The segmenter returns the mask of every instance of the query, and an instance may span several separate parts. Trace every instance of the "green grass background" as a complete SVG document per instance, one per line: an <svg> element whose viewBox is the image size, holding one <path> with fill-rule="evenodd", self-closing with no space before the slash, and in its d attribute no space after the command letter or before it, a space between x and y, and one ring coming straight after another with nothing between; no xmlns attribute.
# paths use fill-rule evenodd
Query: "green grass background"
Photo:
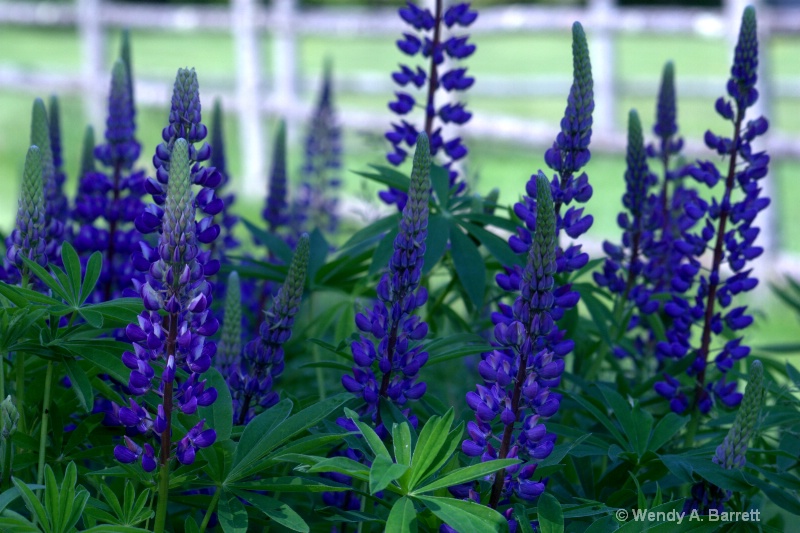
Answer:
<svg viewBox="0 0 800 533"><path fill-rule="evenodd" d="M719 79L721 94L732 54L728 41L698 37L631 34L618 37L615 42L616 74L620 81L641 81L653 87L653 97L623 97L616 108L618 125L624 125L629 107L637 107L649 134L655 107L654 97L662 66L668 60L675 61L677 76L707 76ZM221 33L136 31L132 33L134 75L170 81L178 67L197 67L204 104L208 110L211 94L203 91L204 81L218 87L232 87L234 74L233 45L230 35ZM507 76L510 84L524 82L528 76L554 75L565 76L571 73L571 50L569 33L479 35L473 39L479 49L466 63L479 85L482 75ZM403 58L394 45L395 37L303 37L299 44L301 75L318 76L325 57L332 57L336 74L364 73L386 76ZM530 174L543 167L543 152L520 144L467 138L470 151L468 170L476 190L485 192L497 186L501 191L501 202L512 203L519 197ZM80 70L80 46L75 30L0 26L0 65L62 73ZM31 101L36 95L0 89L0 229L6 232L13 226L19 177L27 145ZM619 238L615 222L622 193L623 157L595 154L586 170L596 192L587 209L596 219L590 235L596 239ZM540 98L468 96L469 107L478 113L512 115L557 123L564 111L565 96ZM796 177L800 161L773 161L771 178L776 181L782 245L787 250L800 253L800 233L793 231L795 211L791 199L800 197L800 183ZM800 338L795 317L766 290L752 301L760 310L753 332L755 344L782 342ZM698 140L708 127L724 132L724 124L713 112L713 98L679 98L679 122L682 135ZM62 96L62 121L64 153L68 174L73 177L78 164L80 139L86 122L78 95ZM371 163L383 164L386 145L379 134L355 131L345 131L345 167L358 170ZM775 38L765 52L773 76L779 80L800 80L800 38ZM146 169L167 117L168 101L160 107L139 109L139 138L143 142L142 163ZM780 99L774 102L770 125L778 131L800 135L800 100ZM390 95L335 94L342 115L354 108L386 113L387 126L392 117L385 105ZM235 118L227 117L226 134L232 176L238 176L241 163L236 146L238 134ZM375 188L349 172L345 177L345 193L373 197ZM239 197L238 209L246 218L257 219L262 201ZM260 41L265 80L271 78L271 40L266 36ZM109 71L118 46L119 35L111 31L106 42ZM299 167L299 151L295 145L290 149L290 168ZM267 120L267 139L275 127ZM103 124L94 124L99 137L103 132ZM74 194L75 183L71 180L67 192Z"/></svg>

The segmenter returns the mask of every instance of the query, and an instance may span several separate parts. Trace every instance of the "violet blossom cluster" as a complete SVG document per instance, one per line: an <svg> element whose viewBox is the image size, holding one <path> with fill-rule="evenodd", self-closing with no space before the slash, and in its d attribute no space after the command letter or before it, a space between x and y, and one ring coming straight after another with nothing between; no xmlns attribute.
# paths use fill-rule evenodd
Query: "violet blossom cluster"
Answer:
<svg viewBox="0 0 800 533"><path fill-rule="evenodd" d="M718 136L709 131L704 135L707 146L728 159L727 174L723 174L711 161L699 161L686 170L697 181L711 187L722 181L725 187L721 199L713 198L709 204L699 199L685 206L687 211L696 213L705 220L698 232L686 232L675 245L693 256L693 261L682 265L673 281L673 286L685 287L686 296L675 294L663 309L673 322L667 333L667 340L659 343L656 348L664 359L692 357L693 361L687 372L692 379L693 399L688 398L684 385L674 376L664 374L665 381L656 382L655 389L660 395L668 399L673 410L681 414L691 406L706 414L717 400L727 407L736 407L743 397L736 389L736 380L726 380L726 374L736 362L747 356L750 350L739 336L724 342L711 361L712 339L721 335L725 327L736 335L754 322L744 306L731 306L736 295L753 289L758 283L747 263L762 255L763 249L755 244L760 229L753 225L756 217L771 201L762 195L759 181L767 175L769 155L753 150L752 141L767 131L768 121L762 117L745 121L746 110L755 104L759 94L756 89L758 54L755 10L749 6L744 12L727 91L730 99L718 98L715 108L718 114L733 125L733 137ZM713 249L712 263L707 272L700 269L699 258L709 246ZM718 373L716 379L706 379L711 362ZM724 279L721 270L724 263L733 274ZM693 338L691 332L693 325L700 333L700 339ZM694 286L694 295L688 292Z"/></svg>
<svg viewBox="0 0 800 533"><path fill-rule="evenodd" d="M259 328L258 337L248 342L236 364L231 365L228 381L233 400L234 410L234 419L239 424L245 424L257 414L257 410L264 410L276 404L279 399L278 393L272 389L274 381L284 370L284 354L283 345L290 339L295 317L300 308L308 264L310 249L308 234L304 234L300 237L285 281L274 297L272 304Z"/></svg>
<svg viewBox="0 0 800 533"><path fill-rule="evenodd" d="M281 120L278 125L273 145L271 169L265 206L262 212L262 217L266 223L268 231L274 234L287 231L292 218L287 197L288 185L287 180L286 147L286 126L285 121Z"/></svg>
<svg viewBox="0 0 800 533"><path fill-rule="evenodd" d="M467 427L469 438L462 443L462 452L471 457L480 457L482 461L519 457L524 463L507 468L495 475L489 505L493 508L513 494L527 500L534 500L545 490L546 479L536 479L537 461L546 458L553 450L556 435L548 432L544 422L556 413L560 405L561 395L550 390L559 384L564 368L564 357L572 348L572 341L551 342L553 333L558 331L552 311L560 304L555 277L557 270L557 239L555 210L547 177L541 171L537 177L537 224L510 316L495 320L495 350L484 354L477 368L485 383L467 395L467 404L475 413L475 421L470 421ZM498 415L501 423L499 434L494 433Z"/></svg>
<svg viewBox="0 0 800 533"><path fill-rule="evenodd" d="M159 463L163 466L168 465L173 453L181 464L192 464L198 449L210 446L217 439L214 429L204 429L204 419L195 425L173 448L171 441L172 415L178 411L190 415L197 412L198 407L211 405L217 399L217 390L207 386L201 375L210 368L217 346L207 338L215 334L220 324L211 314L212 286L205 278L212 273L200 259L200 223L196 222L188 142L181 138L173 142L163 219L157 247L153 248L142 240L140 252L134 254L133 263L144 272L144 281L133 280L145 308L135 323L126 327L126 334L134 350L123 352L122 361L131 371L127 387L133 397L140 397L153 391L161 398L155 413L148 410L146 404L131 397L128 406L119 408L118 417L123 426L136 428L139 433L153 433L160 448ZM130 463L140 460L144 470L150 472L157 466L154 448L148 441L141 446L125 435L123 445L115 446L114 455L119 462ZM164 366L160 379L155 376L154 362Z"/></svg>
<svg viewBox="0 0 800 533"><path fill-rule="evenodd" d="M141 145L136 139L135 108L130 89L129 71L123 60L118 60L112 69L104 143L94 147L94 133L87 133L84 142L84 157L81 164L78 189L72 216L78 225L73 241L76 250L85 260L95 251L102 252L104 261L98 282L99 289L92 297L94 301L109 301L122 295L124 291L132 289L132 280L139 275L130 260L131 255L138 250L142 235L134 226L135 219L144 211L145 177L144 170L135 170L134 166L140 155ZM102 166L106 170L97 170L94 159Z"/></svg>
<svg viewBox="0 0 800 533"><path fill-rule="evenodd" d="M344 388L363 400L366 404L363 414L370 414L376 423L378 434L384 437L389 434L379 419L378 403L381 398L386 398L402 408L410 401L420 399L426 391L426 384L418 379L420 370L429 357L421 342L428 333L428 325L413 312L426 303L428 294L424 287L420 287L429 213L428 203L430 194L430 156L428 139L423 131L417 139L407 203L404 207L388 270L377 285L378 303L355 316L355 323L361 333L359 339L351 344L354 363L352 374L345 374L341 380ZM409 420L414 424L417 420L412 416ZM340 418L340 423L348 424Z"/></svg>
<svg viewBox="0 0 800 533"><path fill-rule="evenodd" d="M21 259L26 258L44 267L48 264L48 258L46 252L46 212L43 184L42 159L41 150L36 146L31 146L27 153L24 168L15 226L12 232L6 240L5 264L3 268L4 280L10 283L26 283L31 281L29 269Z"/></svg>
<svg viewBox="0 0 800 533"><path fill-rule="evenodd" d="M476 20L478 13L470 8L470 3L456 3L444 9L442 0L436 0L435 12L418 6L409 0L406 6L399 9L399 16L414 30L403 34L403 38L397 41L397 46L401 52L411 57L419 55L422 60L429 61L428 67L401 64L399 70L392 74L393 81L403 89L395 92L396 100L389 103L389 109L400 117L399 122L392 123L390 131L384 135L393 148L386 158L393 166L400 166L417 140L419 132L425 132L429 140L431 156L442 154L445 166L449 171L452 194L459 194L467 185L462 181L457 181L459 175L453 164L467 156L468 150L460 137L446 138L442 128L452 125L462 125L469 121L472 115L463 102L449 101L456 93L469 89L475 81L459 63L474 53L476 45L469 43L469 36L455 33L455 27L467 28ZM398 209L402 210L407 200L406 194L393 188L379 193L380 198L388 204L397 204ZM412 121L407 117L418 103L424 110L424 118L420 124ZM437 95L438 89L443 90L451 96ZM423 91L422 95L414 96L410 91ZM442 34L449 31L447 38Z"/></svg>
<svg viewBox="0 0 800 533"><path fill-rule="evenodd" d="M228 173L224 139L222 105L218 98L214 103L211 126L211 142L212 150L210 158L210 165L216 169L220 176L220 182L217 189L221 190L230 184L230 177ZM225 195L220 198L222 202L222 208L218 215L221 229L221 251L217 255L225 255L238 247L240 243L234 236L234 229L239 220L238 216L234 215L231 210L236 198L234 192L226 191Z"/></svg>

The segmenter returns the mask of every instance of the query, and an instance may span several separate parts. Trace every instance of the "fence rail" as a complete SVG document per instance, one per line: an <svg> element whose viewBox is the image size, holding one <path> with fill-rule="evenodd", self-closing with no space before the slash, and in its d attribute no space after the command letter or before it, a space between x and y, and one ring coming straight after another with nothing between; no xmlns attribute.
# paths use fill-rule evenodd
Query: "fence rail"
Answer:
<svg viewBox="0 0 800 533"><path fill-rule="evenodd" d="M222 96L225 106L238 112L242 143L244 188L249 192L264 190L265 170L261 116L281 115L296 124L310 112L298 94L317 79L301 79L297 54L297 39L304 35L350 36L355 35L395 35L404 29L393 8L313 8L300 10L296 0L273 0L268 7L255 0L231 0L230 6L171 6L124 3L101 0L75 0L74 4L37 3L0 0L0 24L77 27L83 56L81 73L59 75L18 69L0 63L0 87L36 91L44 89L83 94L86 110L95 124L101 121L105 82L104 34L107 29L126 27L175 31L201 30L232 33L237 74L233 91L203 84ZM568 31L574 20L580 20L589 33L595 82L595 132L592 149L601 152L621 153L625 151L626 135L615 127L615 104L621 94L652 94L653 88L636 81L620 82L615 74L615 35L625 33L678 34L723 36L734 43L743 6L754 1L724 0L723 9L621 8L612 0L589 0L587 8L548 6L511 6L482 8L479 22L469 29L472 34L549 31ZM509 116L489 115L476 111L469 127L468 136L512 141L539 147L552 143L557 125ZM567 94L569 78L513 77L482 77L474 93L498 96L542 96ZM800 9L759 7L759 34L765 50L775 35L800 33ZM772 97L800 97L800 82L794 79L777 83L769 73L766 54L762 54L760 112L769 114ZM337 89L359 94L390 93L393 88L386 77L361 75L336 78ZM137 99L142 105L161 104L170 98L168 80L137 80ZM390 119L384 115L349 109L342 117L344 127L381 131ZM763 144L774 156L800 159L800 138L772 132ZM683 96L714 95L725 82L681 77L678 89ZM761 235L765 249L774 251L779 245L775 208L759 222L765 228ZM264 32L273 38L270 79L265 82L257 37ZM688 142L688 153L706 153L700 144ZM771 190L770 179L764 187Z"/></svg>

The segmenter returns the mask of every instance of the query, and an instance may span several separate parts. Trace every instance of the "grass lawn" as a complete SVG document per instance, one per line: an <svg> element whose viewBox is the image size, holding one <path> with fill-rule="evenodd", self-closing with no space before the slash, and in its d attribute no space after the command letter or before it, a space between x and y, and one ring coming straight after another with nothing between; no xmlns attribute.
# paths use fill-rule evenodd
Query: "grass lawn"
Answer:
<svg viewBox="0 0 800 533"><path fill-rule="evenodd" d="M219 86L233 86L233 45L229 34L213 33L136 31L132 35L134 70L137 75L170 80L179 66L197 66L202 90L204 81ZM712 76L722 80L728 73L731 50L725 40L668 36L626 35L617 39L615 52L618 79L644 81L656 89L663 62L673 59L678 76ZM506 76L523 81L531 75L567 75L571 72L570 39L567 33L511 34L478 36L478 51L466 64L479 83L482 75ZM336 73L367 73L387 76L402 58L394 46L395 36L336 39L306 36L300 43L301 75L317 75L325 57L333 58ZM500 187L502 203L514 203L531 173L543 167L543 152L508 143L468 139L471 155L467 167L476 189L482 193ZM0 65L58 72L80 69L80 46L74 30L0 26ZM32 95L0 90L0 229L6 233L13 225L18 185L27 142ZM616 217L622 195L624 163L622 157L595 154L586 170L596 191L587 209L596 217L591 237L617 239ZM566 95L555 98L496 98L469 96L470 108L486 117L493 114L514 115L557 123L563 112ZM770 315L758 317L754 333L757 343L787 341L797 337L796 319L768 295L755 303ZM384 164L385 143L379 134L348 131L345 136L346 168L358 170L371 163ZM80 141L85 122L80 101L75 95L62 97L64 147L68 174L73 177L77 167ZM692 98L679 100L679 119L683 134L698 139L706 129L723 125L713 111L713 99ZM781 79L800 76L800 39L775 38L768 53L773 74ZM137 119L143 148L142 164L147 166L167 117L167 101L161 108L140 109ZM775 161L772 167L778 198L800 198L800 182L793 177L800 169L799 161ZM784 132L800 133L800 100L781 99L775 103L772 127ZM388 125L391 118L385 104L389 95L336 94L341 114L351 109L385 111ZM630 106L638 108L649 133L655 105L653 98L627 97L618 103L617 121L623 125ZM789 201L778 205L785 248L800 253L800 234L791 230L795 225ZM227 118L228 155L233 176L238 176L241 165L236 147L238 134L235 118ZM345 193L374 198L375 187L350 173L345 176ZM239 209L247 218L257 218L263 201L239 199ZM265 79L269 80L272 64L270 40L264 37L261 47ZM107 41L109 65L116 54L118 35L112 34ZM291 147L290 169L299 167L299 149ZM209 93L203 93L206 108L210 107ZM102 135L103 125L96 123L98 137ZM268 139L275 127L270 122L267 133ZM73 194L75 183L70 183L67 190Z"/></svg>

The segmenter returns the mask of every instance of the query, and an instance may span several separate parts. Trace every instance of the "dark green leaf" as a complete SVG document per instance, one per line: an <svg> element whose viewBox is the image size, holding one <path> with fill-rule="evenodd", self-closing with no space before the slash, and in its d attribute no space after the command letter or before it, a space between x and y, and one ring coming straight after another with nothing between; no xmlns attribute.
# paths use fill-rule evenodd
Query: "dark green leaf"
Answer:
<svg viewBox="0 0 800 533"><path fill-rule="evenodd" d="M264 230L256 226L245 218L241 220L256 241L266 246L270 253L273 254L285 264L290 264L293 253L291 249L283 239Z"/></svg>
<svg viewBox="0 0 800 533"><path fill-rule="evenodd" d="M249 520L244 506L234 494L224 493L219 500L217 514L220 525L225 533L247 533Z"/></svg>
<svg viewBox="0 0 800 533"><path fill-rule="evenodd" d="M87 263L85 275L81 289L79 304L83 305L94 289L101 273L103 261L101 252L94 252L90 257Z"/></svg>
<svg viewBox="0 0 800 533"><path fill-rule="evenodd" d="M394 251L394 241L398 233L398 228L396 227L386 234L377 246L373 255L369 270L369 275L373 275L383 269L386 269Z"/></svg>
<svg viewBox="0 0 800 533"><path fill-rule="evenodd" d="M415 533L418 531L417 518L417 514L412 501L408 497L404 497L394 503L388 518L385 529L385 533Z"/></svg>
<svg viewBox="0 0 800 533"><path fill-rule="evenodd" d="M369 240L373 239L389 230L398 227L400 217L400 213L395 213L374 222L356 232L340 249L340 253L348 251L348 249Z"/></svg>
<svg viewBox="0 0 800 533"><path fill-rule="evenodd" d="M428 223L427 236L425 241L426 249L424 256L423 274L430 272L433 267L437 264L444 254L449 240L450 227L451 227L450 221L440 214L432 214L429 218Z"/></svg>
<svg viewBox="0 0 800 533"><path fill-rule="evenodd" d="M92 388L90 380L79 364L74 358L68 357L63 357L62 360L68 376L72 384L72 388L82 408L88 413L92 411L93 407L94 394Z"/></svg>
<svg viewBox="0 0 800 533"><path fill-rule="evenodd" d="M537 512L541 533L563 533L564 529L564 521L563 512L560 504L556 498L548 492L545 492L539 496L537 504Z"/></svg>
<svg viewBox="0 0 800 533"><path fill-rule="evenodd" d="M275 522L293 531L304 533L309 532L309 527L303 519L289 506L273 498L251 492L237 491L233 491L238 495L243 498Z"/></svg>
<svg viewBox="0 0 800 533"><path fill-rule="evenodd" d="M451 253L456 271L463 286L473 306L479 310L482 306L486 280L486 270L483 258L471 240L461 230L458 226L452 226L450 231Z"/></svg>
<svg viewBox="0 0 800 533"><path fill-rule="evenodd" d="M465 501L451 498L424 496L419 496L415 498L420 500L427 508L448 525L458 531L474 533L499 533L508 530L508 525L504 517L494 510L487 506L476 503L470 500Z"/></svg>
<svg viewBox="0 0 800 533"><path fill-rule="evenodd" d="M435 165L431 165L430 172L430 178L432 186L439 204L442 208L446 209L448 205L449 201L450 182L449 177L449 171L441 166Z"/></svg>
<svg viewBox="0 0 800 533"><path fill-rule="evenodd" d="M205 407L199 407L198 411L200 417L206 419L207 426L215 429L217 436L217 442L221 442L230 438L233 422L233 415L231 395L229 388L225 380L219 372L215 368L210 368L203 376L207 380L206 389L212 387L216 389L218 395L216 400L211 406Z"/></svg>
<svg viewBox="0 0 800 533"><path fill-rule="evenodd" d="M370 494L374 494L383 490L392 482L398 479L406 473L409 469L408 465L394 463L390 458L383 455L377 455L370 468L369 481Z"/></svg>
<svg viewBox="0 0 800 533"><path fill-rule="evenodd" d="M407 193L410 185L410 180L408 176L394 169L388 167L375 165L368 165L376 171L375 173L358 172L354 172L355 174L376 182L380 183L401 191Z"/></svg>
<svg viewBox="0 0 800 533"><path fill-rule="evenodd" d="M480 241L484 245L491 255L499 261L501 265L510 267L516 265L522 265L524 262L524 255L515 254L511 249L507 241L492 233L476 225L465 222L461 222L461 224L467 232Z"/></svg>
<svg viewBox="0 0 800 533"><path fill-rule="evenodd" d="M500 460L493 460L472 465L453 471L431 483L420 488L415 489L412 494L421 494L448 487L457 485L482 478L492 473L514 465L521 462L517 459L504 459Z"/></svg>

